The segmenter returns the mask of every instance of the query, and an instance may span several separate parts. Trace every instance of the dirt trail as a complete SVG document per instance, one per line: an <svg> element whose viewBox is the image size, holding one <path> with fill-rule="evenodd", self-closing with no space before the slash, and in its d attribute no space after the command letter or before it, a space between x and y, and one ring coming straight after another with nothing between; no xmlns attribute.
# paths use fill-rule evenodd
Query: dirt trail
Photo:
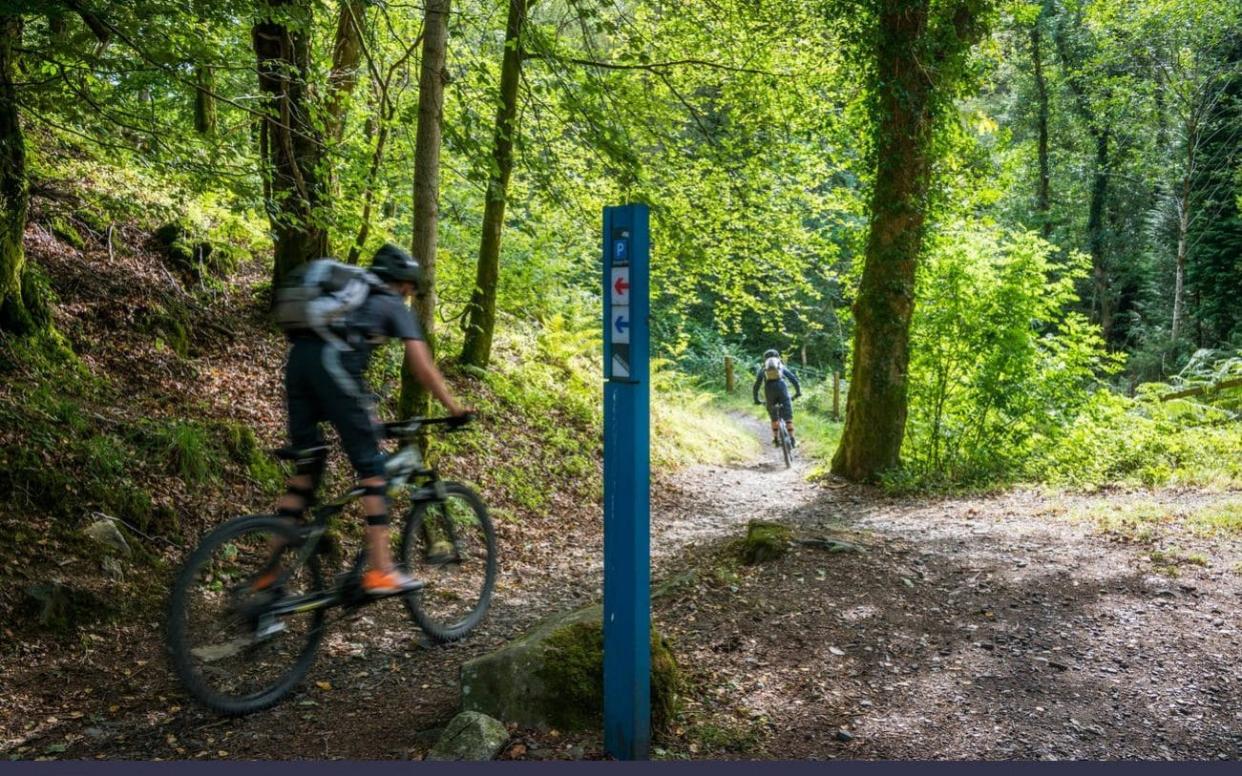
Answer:
<svg viewBox="0 0 1242 776"><path fill-rule="evenodd" d="M1242 754L1242 670L1239 666L1242 578L1232 570L1242 551L1232 540L1182 540L1179 553L1202 552L1212 565L1153 566L1150 544L1121 543L1065 516L1110 501L1150 502L1176 511L1240 497L1236 494L1165 493L1056 498L1024 493L977 499L899 500L860 487L832 488L805 482L806 462L786 470L770 446L759 460L737 467L697 466L656 487L652 525L653 569L657 579L694 572L693 582L656 601L654 614L688 675L684 719L658 744L663 757L892 758L1239 758ZM461 645L427 648L397 605L373 607L360 621L336 624L304 689L273 710L237 720L216 719L187 701L164 667L155 619L60 651L36 666L0 666L8 728L0 726L0 756L106 758L419 757L455 710L460 662L503 643L547 615L597 599L600 585L601 530L595 513L555 538L559 552L536 551L546 526L501 526L502 572L494 608L481 630ZM832 537L856 543L863 552L839 554L799 545L778 562L740 568L725 549L753 517L789 523L797 538ZM599 737L515 731L513 754L531 758L599 756Z"/></svg>
<svg viewBox="0 0 1242 776"><path fill-rule="evenodd" d="M1141 505L1174 515L1237 499L1239 494L1174 493L1052 497L1025 492L978 499L897 500L855 487L839 490L803 485L798 475L760 465L728 483L696 478L687 493L714 502L707 512L720 511L719 494L741 514L784 521L801 537L833 536L857 542L865 552L845 555L804 548L773 564L744 572L732 585L691 591L661 613L677 643L693 645L687 658L701 684L693 715L714 734L701 742L748 756L815 758L1179 758L1238 759L1242 754L1242 617L1241 545L1235 540L1195 538L1172 522L1148 540L1132 544L1069 516L1120 504ZM719 554L699 564L720 574Z"/></svg>

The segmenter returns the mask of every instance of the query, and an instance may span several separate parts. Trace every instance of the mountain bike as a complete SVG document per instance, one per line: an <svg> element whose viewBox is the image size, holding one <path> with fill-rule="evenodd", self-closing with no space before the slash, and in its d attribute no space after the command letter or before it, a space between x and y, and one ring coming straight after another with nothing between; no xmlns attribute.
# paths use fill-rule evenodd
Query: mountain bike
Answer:
<svg viewBox="0 0 1242 776"><path fill-rule="evenodd" d="M783 458L786 468L790 468L792 463L793 449L793 441L791 436L788 431L785 419L779 419L779 438L780 446L782 450Z"/></svg>
<svg viewBox="0 0 1242 776"><path fill-rule="evenodd" d="M241 516L210 532L190 555L176 578L169 604L167 643L176 675L195 698L213 710L230 716L251 713L273 706L295 688L311 669L326 630L328 611L338 609L347 617L383 598L366 593L361 586L366 546L358 551L348 569L326 582L324 567L335 568L339 558L333 520L365 492L358 486L337 498L312 508L306 524L274 515ZM480 623L488 608L496 577L495 533L485 505L477 494L462 484L441 480L434 468L425 467L415 439L423 427L459 423L453 418L414 418L384 425L386 438L399 440L399 450L386 461L389 496L409 501L396 558L400 569L426 584L419 590L385 597L400 597L413 620L433 641L444 642L460 639ZM305 459L323 450L276 450L277 457L287 460ZM277 571L274 584L255 584Z"/></svg>

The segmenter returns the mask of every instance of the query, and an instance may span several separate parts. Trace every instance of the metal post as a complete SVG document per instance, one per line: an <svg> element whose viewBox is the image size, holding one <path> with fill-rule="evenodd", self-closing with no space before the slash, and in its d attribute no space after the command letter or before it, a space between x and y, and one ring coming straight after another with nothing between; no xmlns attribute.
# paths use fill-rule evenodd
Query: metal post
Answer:
<svg viewBox="0 0 1242 776"><path fill-rule="evenodd" d="M607 752L622 760L647 759L650 742L649 407L649 279L649 212L645 204L604 208L604 321L604 598L603 619L604 741Z"/></svg>

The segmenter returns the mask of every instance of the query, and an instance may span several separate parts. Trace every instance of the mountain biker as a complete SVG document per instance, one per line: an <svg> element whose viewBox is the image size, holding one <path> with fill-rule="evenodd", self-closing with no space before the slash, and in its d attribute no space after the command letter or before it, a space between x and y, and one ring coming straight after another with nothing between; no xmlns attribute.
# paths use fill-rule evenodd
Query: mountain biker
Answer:
<svg viewBox="0 0 1242 776"><path fill-rule="evenodd" d="M796 377L783 363L777 350L769 349L764 354L764 361L757 371L753 389L754 404L766 404L771 422L774 446L780 446L779 431L780 420L784 420L792 445L796 446L794 435L792 402L786 381L792 384L796 392L792 399L801 397L800 385ZM760 386L764 387L765 401L761 402L759 398Z"/></svg>
<svg viewBox="0 0 1242 776"><path fill-rule="evenodd" d="M315 494L325 467L327 455L319 424L325 421L335 427L364 492L368 568L361 581L364 591L378 596L418 590L423 585L395 568L391 555L384 457L380 450L381 430L363 376L375 348L390 338L403 340L405 363L417 380L456 417L464 422L472 412L453 397L434 362L418 323L405 302L423 286L423 270L417 261L397 245L385 244L375 253L369 271L385 282L371 289L365 301L350 313L335 343L309 330L289 333L291 344L285 371L290 447L310 454L300 458L276 509L280 516L299 520L315 502ZM255 589L262 589L278 580L276 569L256 580Z"/></svg>

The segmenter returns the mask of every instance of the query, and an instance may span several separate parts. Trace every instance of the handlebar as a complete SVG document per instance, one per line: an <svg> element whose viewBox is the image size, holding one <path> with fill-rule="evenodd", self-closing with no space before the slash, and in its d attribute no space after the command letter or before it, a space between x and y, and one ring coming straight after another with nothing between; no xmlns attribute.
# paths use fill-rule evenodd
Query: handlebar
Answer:
<svg viewBox="0 0 1242 776"><path fill-rule="evenodd" d="M386 438L395 439L407 438L415 435L422 426L433 425L440 425L447 426L449 431L455 431L460 429L477 419L475 413L468 413L460 416L448 416L431 418L421 417L414 417L399 421L392 421L383 423Z"/></svg>

